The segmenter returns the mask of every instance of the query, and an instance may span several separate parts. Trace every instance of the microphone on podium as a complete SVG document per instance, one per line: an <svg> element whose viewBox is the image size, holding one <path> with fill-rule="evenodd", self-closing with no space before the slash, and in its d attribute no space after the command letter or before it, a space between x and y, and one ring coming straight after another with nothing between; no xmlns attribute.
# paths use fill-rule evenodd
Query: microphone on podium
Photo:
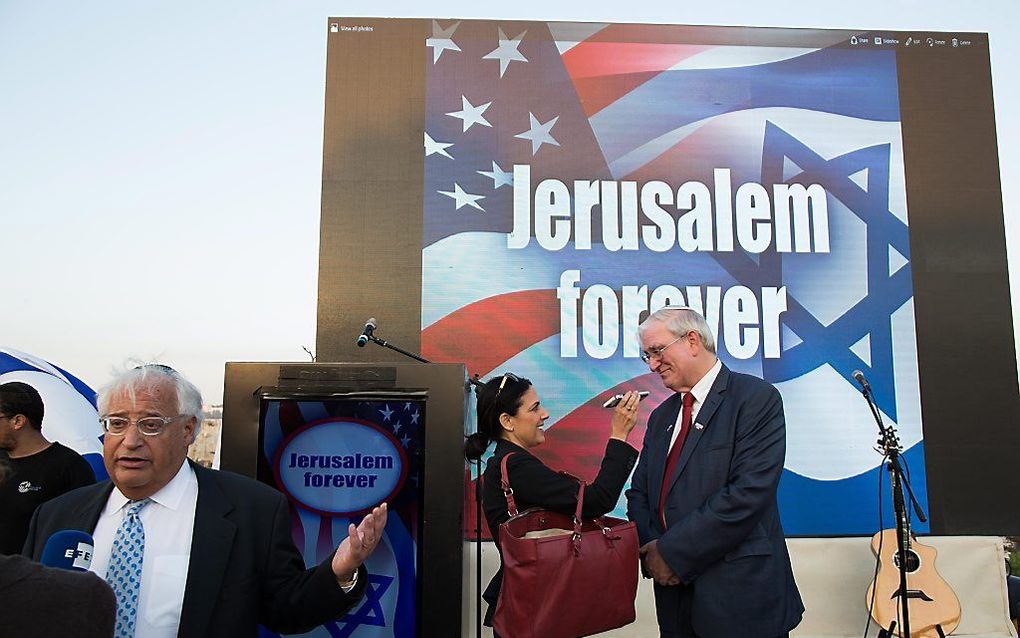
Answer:
<svg viewBox="0 0 1020 638"><path fill-rule="evenodd" d="M46 542L39 562L45 566L76 571L88 571L92 562L94 547L93 536L82 531L69 529L58 531L51 535Z"/></svg>
<svg viewBox="0 0 1020 638"><path fill-rule="evenodd" d="M373 317L368 319L360 336L358 337L356 342L358 347L364 347L369 341L374 331L377 326L376 319Z"/></svg>

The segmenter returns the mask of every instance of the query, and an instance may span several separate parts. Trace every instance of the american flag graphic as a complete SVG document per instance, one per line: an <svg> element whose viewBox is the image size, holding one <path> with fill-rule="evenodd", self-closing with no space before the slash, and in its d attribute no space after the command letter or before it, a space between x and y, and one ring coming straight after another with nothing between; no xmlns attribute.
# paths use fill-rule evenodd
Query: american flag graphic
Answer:
<svg viewBox="0 0 1020 638"><path fill-rule="evenodd" d="M926 503L909 244L895 51L844 47L762 46L688 43L692 29L667 26L436 20L427 39L422 317L422 354L433 361L464 362L470 373L487 377L507 370L531 379L550 414L546 442L534 452L550 466L589 479L596 473L608 434L610 413L600 405L610 395L630 389L649 391L630 442L639 448L647 416L669 393L638 359L633 326L621 318L620 345L610 358L595 358L580 346L575 357L561 356L561 305L556 289L564 270L580 270L582 291L598 283L619 291L625 286L708 286L787 287L789 306L781 319L781 357L738 359L728 353L724 336L718 334L720 358L731 369L760 376L776 385L784 397L787 421L787 461L780 493L785 528L794 535L867 534L878 529L876 488L882 460L873 450L876 429L850 375L857 368L867 373L886 421L899 429L919 501ZM734 184L820 184L827 194L831 247L828 253L711 252L608 250L601 241L601 208L591 210L592 247L546 250L533 240L521 250L508 248L507 235L513 229L514 165L530 165L532 187L546 177L571 185L576 180L664 181L674 189L689 180L712 184L715 169L729 169ZM576 312L588 331L601 320ZM465 526L473 526L471 497Z"/></svg>

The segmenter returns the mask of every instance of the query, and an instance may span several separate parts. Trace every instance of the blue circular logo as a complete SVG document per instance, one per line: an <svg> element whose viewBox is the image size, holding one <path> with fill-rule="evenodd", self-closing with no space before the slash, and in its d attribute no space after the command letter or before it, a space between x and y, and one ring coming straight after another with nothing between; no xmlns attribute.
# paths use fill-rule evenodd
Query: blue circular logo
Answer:
<svg viewBox="0 0 1020 638"><path fill-rule="evenodd" d="M365 513L382 502L391 500L403 486L407 471L406 455L402 445L390 434L371 423L349 419L328 419L310 423L289 436L280 449L274 467L278 483L291 500L303 507L321 514L350 516Z"/></svg>

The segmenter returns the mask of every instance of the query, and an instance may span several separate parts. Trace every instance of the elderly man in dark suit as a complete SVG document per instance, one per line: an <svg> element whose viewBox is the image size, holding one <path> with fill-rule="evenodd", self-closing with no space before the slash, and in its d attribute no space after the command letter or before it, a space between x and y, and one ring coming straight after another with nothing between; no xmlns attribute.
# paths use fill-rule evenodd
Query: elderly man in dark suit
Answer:
<svg viewBox="0 0 1020 638"><path fill-rule="evenodd" d="M690 308L666 307L652 314L639 328L644 360L674 394L650 414L641 454L627 497L629 517L637 523L645 574L655 579L656 614L663 638L776 638L785 635L801 621L803 605L794 579L777 506L776 493L785 458L785 420L779 391L762 379L729 371L716 357L714 338L702 316Z"/></svg>
<svg viewBox="0 0 1020 638"><path fill-rule="evenodd" d="M349 525L349 534L330 559L307 571L292 539L288 505L282 494L256 481L231 473L208 470L186 460L187 450L201 423L201 395L192 384L167 366L147 365L125 372L100 393L98 405L105 429L104 463L112 480L73 491L41 506L33 518L23 553L38 559L49 536L60 529L79 529L95 536L95 548L91 570L108 581L117 597L116 638L256 636L258 623L280 633L300 633L344 614L361 598L368 579L362 564L380 540L386 521L386 504L374 509L357 527Z"/></svg>

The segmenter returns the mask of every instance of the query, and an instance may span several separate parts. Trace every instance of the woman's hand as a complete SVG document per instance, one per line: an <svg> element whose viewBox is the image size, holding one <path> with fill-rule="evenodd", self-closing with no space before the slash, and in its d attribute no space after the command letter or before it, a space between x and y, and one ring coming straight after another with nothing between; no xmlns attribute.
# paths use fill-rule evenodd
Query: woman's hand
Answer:
<svg viewBox="0 0 1020 638"><path fill-rule="evenodd" d="M611 427L611 438L615 438L625 442L635 426L637 421L637 409L640 399L640 397L636 391L628 391L624 396L614 410Z"/></svg>

